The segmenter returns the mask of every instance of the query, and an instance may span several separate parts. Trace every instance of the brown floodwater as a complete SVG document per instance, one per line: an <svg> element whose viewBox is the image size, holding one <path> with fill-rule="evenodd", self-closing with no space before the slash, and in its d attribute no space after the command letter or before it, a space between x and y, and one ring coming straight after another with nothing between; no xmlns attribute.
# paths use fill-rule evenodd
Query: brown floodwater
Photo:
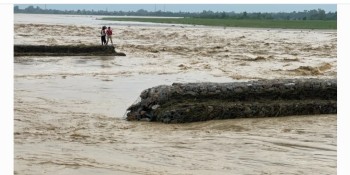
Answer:
<svg viewBox="0 0 350 175"><path fill-rule="evenodd" d="M106 68L106 65L119 64L126 69L121 57L109 57L104 59L93 57L86 58L74 57L44 57L40 58L26 57L15 57L15 173L22 174L130 174L254 174L308 174L318 172L317 174L333 174L336 170L336 115L302 116L296 116L277 118L263 118L214 121L171 125L143 122L128 122L122 119L126 108L135 101L142 90L160 84L170 84L174 82L218 81L224 82L230 79L213 77L204 73L195 73L168 75L125 75L120 73L118 68Z"/></svg>
<svg viewBox="0 0 350 175"><path fill-rule="evenodd" d="M336 174L337 162L337 115L294 116L275 118L260 118L221 120L181 124L170 124L143 122L128 122L123 119L127 107L136 101L142 90L150 87L177 82L230 82L264 78L301 78L305 77L322 78L336 77L336 31L301 31L274 30L201 28L137 27L130 29L125 25L117 32L124 33L117 49L127 53L126 57L103 56L75 57L14 57L14 174L84 174L88 175L105 174L148 174L152 175L185 174L325 174ZM39 44L43 41L59 44L67 42L71 44L87 41L89 37L76 35L72 38L65 37L65 28L76 27L72 21L76 18L83 21L82 17L60 16L46 16L40 21L40 15L35 15L35 24L27 24L31 18L15 14L15 43ZM51 33L40 38L35 33L46 33L43 29L53 27L53 23L59 23L52 32L59 32L62 36ZM156 35L160 37L151 45L147 44L149 39L156 39ZM195 35L205 36L197 40L193 39ZM229 37L236 38L235 42L228 41ZM275 36L266 41L266 36ZM218 45L227 42L231 45ZM167 37L172 42L165 42ZM257 45L260 41L264 47ZM61 22L69 18L67 23ZM93 20L89 17L86 21Z"/></svg>

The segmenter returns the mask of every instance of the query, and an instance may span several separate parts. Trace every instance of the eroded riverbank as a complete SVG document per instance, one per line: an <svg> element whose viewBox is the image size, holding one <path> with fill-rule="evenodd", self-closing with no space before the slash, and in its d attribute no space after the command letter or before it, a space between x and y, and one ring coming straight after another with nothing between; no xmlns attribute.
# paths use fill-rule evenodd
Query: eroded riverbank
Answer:
<svg viewBox="0 0 350 175"><path fill-rule="evenodd" d="M128 122L122 119L128 106L133 103L144 89L163 84L194 82L226 82L281 78L336 78L336 35L336 31L245 30L237 29L163 27L111 25L114 30L117 50L127 53L126 57L103 56L97 57L14 57L14 112L15 174L182 174L335 174L337 164L337 120L336 115L296 116L277 118L263 118L211 121L198 123L166 125L157 123L139 122ZM99 23L89 24L79 16L79 20L66 16L67 20L55 25L61 17L33 24L22 20L17 23L15 14L15 44L90 44L99 43Z"/></svg>

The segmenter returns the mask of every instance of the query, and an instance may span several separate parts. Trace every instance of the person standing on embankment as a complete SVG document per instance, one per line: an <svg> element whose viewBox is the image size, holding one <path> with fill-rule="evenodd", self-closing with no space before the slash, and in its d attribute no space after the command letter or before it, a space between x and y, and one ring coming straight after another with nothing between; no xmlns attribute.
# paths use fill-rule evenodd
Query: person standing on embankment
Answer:
<svg viewBox="0 0 350 175"><path fill-rule="evenodd" d="M112 36L112 32L111 27L107 27L109 28L106 30L107 37L107 41L106 45L108 45L109 40L110 40L113 46Z"/></svg>
<svg viewBox="0 0 350 175"><path fill-rule="evenodd" d="M101 39L102 45L107 45L106 40L106 26L103 26L100 33L101 33Z"/></svg>

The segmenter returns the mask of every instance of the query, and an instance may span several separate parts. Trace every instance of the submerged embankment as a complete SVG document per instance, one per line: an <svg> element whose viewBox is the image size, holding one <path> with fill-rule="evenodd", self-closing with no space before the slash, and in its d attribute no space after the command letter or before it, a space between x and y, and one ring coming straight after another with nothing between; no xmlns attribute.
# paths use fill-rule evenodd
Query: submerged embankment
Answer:
<svg viewBox="0 0 350 175"><path fill-rule="evenodd" d="M331 114L337 114L337 83L336 79L285 79L283 80L264 80L244 82L228 83L198 83L174 84L171 86L159 86L145 90L140 95L141 101L129 107L130 112L126 115L128 120L139 120L144 118L148 118L148 120L169 123L178 123L202 121L216 119L244 118L253 117L268 117L298 115Z"/></svg>
<svg viewBox="0 0 350 175"><path fill-rule="evenodd" d="M90 45L14 45L14 55L17 56L125 56L125 54L116 52L114 46L110 46Z"/></svg>

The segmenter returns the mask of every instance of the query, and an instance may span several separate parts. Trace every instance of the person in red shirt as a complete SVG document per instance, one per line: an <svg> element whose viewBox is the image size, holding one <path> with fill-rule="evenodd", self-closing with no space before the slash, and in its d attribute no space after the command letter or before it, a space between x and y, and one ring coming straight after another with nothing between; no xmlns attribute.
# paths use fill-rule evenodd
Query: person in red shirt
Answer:
<svg viewBox="0 0 350 175"><path fill-rule="evenodd" d="M107 41L106 45L108 45L109 40L110 40L113 46L112 35L112 31L110 27L108 27L108 29L106 31L107 37Z"/></svg>

